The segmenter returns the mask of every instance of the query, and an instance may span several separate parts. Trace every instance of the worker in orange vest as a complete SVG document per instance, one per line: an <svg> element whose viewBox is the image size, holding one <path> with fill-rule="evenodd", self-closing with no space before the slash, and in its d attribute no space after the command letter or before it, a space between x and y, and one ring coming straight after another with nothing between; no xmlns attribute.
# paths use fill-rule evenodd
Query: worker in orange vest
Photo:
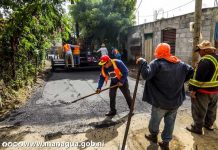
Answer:
<svg viewBox="0 0 218 150"><path fill-rule="evenodd" d="M124 63L120 60L116 59L109 59L111 58L107 55L103 55L100 59L99 65L103 66L101 68L100 80L99 78L98 86L96 92L99 93L101 92L101 89L105 81L107 84L107 82L110 76L111 80L110 86L118 85L118 87L112 88L111 88L109 92L110 102L110 111L106 114L104 115L108 116L112 116L116 115L115 101L116 97L117 88L119 87L126 100L130 110L131 106L132 100L132 98L130 94L129 86L127 78L128 74L128 70Z"/></svg>
<svg viewBox="0 0 218 150"><path fill-rule="evenodd" d="M74 67L74 61L71 48L73 46L70 44L65 43L67 42L63 42L63 49L65 56L65 60L66 68L68 68L68 61L70 57L71 63L71 67Z"/></svg>
<svg viewBox="0 0 218 150"><path fill-rule="evenodd" d="M72 45L74 48L73 52L73 56L75 61L75 65L78 66L80 66L80 43L77 45Z"/></svg>
<svg viewBox="0 0 218 150"><path fill-rule="evenodd" d="M117 48L115 48L112 50L112 54L113 54L115 59L117 59L121 60L121 55Z"/></svg>

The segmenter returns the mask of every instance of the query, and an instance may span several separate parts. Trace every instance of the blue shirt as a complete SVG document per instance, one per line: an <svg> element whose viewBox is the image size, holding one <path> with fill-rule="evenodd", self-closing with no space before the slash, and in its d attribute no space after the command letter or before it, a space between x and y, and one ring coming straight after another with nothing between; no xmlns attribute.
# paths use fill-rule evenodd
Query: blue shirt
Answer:
<svg viewBox="0 0 218 150"><path fill-rule="evenodd" d="M123 83L124 84L127 80L128 73L128 69L125 65L121 60L114 59L116 64L118 68L122 74L122 76L120 80L117 78L116 77L116 76L113 65L108 68L104 68L105 74L109 76L111 79L111 83L115 84L119 82ZM103 86L105 79L101 73L100 76L98 83L98 89L101 89L102 85Z"/></svg>

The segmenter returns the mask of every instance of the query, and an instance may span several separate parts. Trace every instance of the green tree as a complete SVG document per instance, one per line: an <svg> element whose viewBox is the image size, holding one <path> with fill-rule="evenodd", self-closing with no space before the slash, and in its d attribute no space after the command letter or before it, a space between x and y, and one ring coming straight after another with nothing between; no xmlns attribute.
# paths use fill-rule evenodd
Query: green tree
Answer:
<svg viewBox="0 0 218 150"><path fill-rule="evenodd" d="M62 22L64 22L62 18L64 12L62 8L62 0L2 0L0 3L0 7L4 9L4 14L6 18L0 23L3 27L0 34L0 49L3 55L0 59L2 66L2 70L0 75L0 79L3 79L5 83L12 86L17 89L22 86L28 83L29 79L33 78L36 73L42 64L42 61L45 57L46 52L50 48L55 35L63 28L65 35L68 31L69 25Z"/></svg>
<svg viewBox="0 0 218 150"><path fill-rule="evenodd" d="M136 0L80 0L75 3L75 5L72 5L70 11L71 9L71 14L74 20L79 22L78 23L80 28L81 35L86 38L91 39L99 44L103 42L104 42L108 45L118 46L118 38L122 39L121 38L121 36L125 36L126 29L134 23L134 15L133 15L135 8Z"/></svg>

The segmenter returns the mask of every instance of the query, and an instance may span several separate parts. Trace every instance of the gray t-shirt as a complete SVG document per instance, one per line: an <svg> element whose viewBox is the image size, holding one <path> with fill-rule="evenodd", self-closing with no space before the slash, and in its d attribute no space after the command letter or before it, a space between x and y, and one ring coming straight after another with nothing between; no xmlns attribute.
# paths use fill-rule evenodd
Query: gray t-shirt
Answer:
<svg viewBox="0 0 218 150"><path fill-rule="evenodd" d="M101 52L102 57L104 55L108 55L108 51L106 47L104 47L100 48L97 52Z"/></svg>

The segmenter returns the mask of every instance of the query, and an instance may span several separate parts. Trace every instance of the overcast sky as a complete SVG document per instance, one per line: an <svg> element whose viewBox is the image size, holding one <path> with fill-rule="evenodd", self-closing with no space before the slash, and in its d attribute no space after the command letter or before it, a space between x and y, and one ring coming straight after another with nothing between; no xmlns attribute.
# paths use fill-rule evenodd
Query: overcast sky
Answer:
<svg viewBox="0 0 218 150"><path fill-rule="evenodd" d="M154 12L156 9L159 13L158 14L158 18L164 17L165 18L182 15L188 13L194 12L195 8L195 0L137 0L135 15L136 15L136 24L142 24L146 22L150 22L153 21L154 17ZM214 7L214 1L216 0L202 0L202 8ZM67 2L65 4L65 9L71 3Z"/></svg>
<svg viewBox="0 0 218 150"><path fill-rule="evenodd" d="M176 16L192 12L194 12L195 8L195 0L137 0L136 8L138 8L136 12L135 11L136 19L136 23L142 24L146 22L149 22L153 21L154 17L154 12L155 10L159 11L158 16L158 18L164 17L164 18ZM202 8L214 7L214 0L202 0Z"/></svg>

